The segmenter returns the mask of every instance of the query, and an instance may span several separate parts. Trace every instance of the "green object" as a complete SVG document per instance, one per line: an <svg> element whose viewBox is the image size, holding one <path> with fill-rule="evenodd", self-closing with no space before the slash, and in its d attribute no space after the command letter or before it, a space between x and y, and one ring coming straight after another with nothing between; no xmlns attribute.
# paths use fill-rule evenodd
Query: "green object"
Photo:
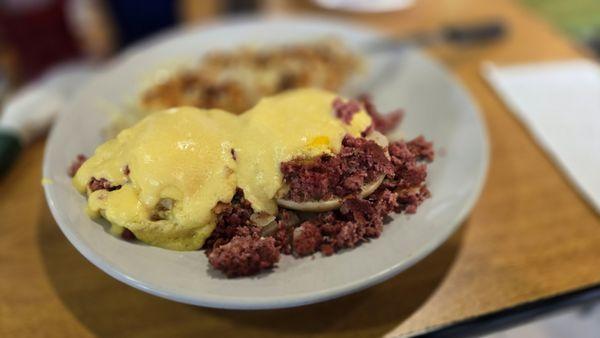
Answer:
<svg viewBox="0 0 600 338"><path fill-rule="evenodd" d="M600 0L522 0L522 2L530 7L539 14L560 28L572 37L578 40L583 41L588 40L600 32Z"/></svg>
<svg viewBox="0 0 600 338"><path fill-rule="evenodd" d="M0 130L0 176L5 174L15 160L18 156L22 147L21 142L19 138L15 133L8 131Z"/></svg>

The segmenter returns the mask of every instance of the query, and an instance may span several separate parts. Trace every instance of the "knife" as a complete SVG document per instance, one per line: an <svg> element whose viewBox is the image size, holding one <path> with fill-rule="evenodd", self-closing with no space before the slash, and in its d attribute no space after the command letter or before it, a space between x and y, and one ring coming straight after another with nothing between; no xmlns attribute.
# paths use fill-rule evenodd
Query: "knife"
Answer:
<svg viewBox="0 0 600 338"><path fill-rule="evenodd" d="M373 40L368 41L360 46L361 51L368 54L388 51L411 46L426 47L436 44L447 44L459 47L467 47L486 44L493 42L502 38L507 34L508 30L504 21L497 19L472 23L447 25L437 30L430 32L423 32L398 38L389 38Z"/></svg>

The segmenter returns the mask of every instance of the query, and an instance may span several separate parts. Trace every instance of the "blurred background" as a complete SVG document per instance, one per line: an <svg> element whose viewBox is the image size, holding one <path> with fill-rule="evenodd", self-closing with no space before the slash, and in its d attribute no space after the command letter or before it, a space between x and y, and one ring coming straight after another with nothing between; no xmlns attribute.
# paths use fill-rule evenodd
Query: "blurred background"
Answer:
<svg viewBox="0 0 600 338"><path fill-rule="evenodd" d="M5 90L13 89L37 77L54 65L74 59L83 59L99 62L106 59L135 42L161 31L177 25L190 25L212 20L217 16L257 12L268 15L288 12L313 11L319 9L318 3L329 7L327 14L335 14L342 7L341 15L358 11L368 12L374 9L348 7L344 12L343 1L237 0L208 0L204 1L186 0L155 0L142 4L135 0L1 0L0 5L0 74ZM600 2L596 0L519 0L533 11L538 13L572 38L574 42L583 44L600 53ZM411 1L400 0L398 7L406 7L407 15L411 15L410 10ZM361 1L350 1L351 5Z"/></svg>
<svg viewBox="0 0 600 338"><path fill-rule="evenodd" d="M79 62L101 65L126 48L139 41L176 26L192 25L214 21L223 16L257 13L272 15L287 13L321 13L343 17L364 15L365 21L376 21L377 17L369 17L369 12L378 11L389 5L391 13L402 13L399 20L403 17L418 17L421 12L412 10L412 5L420 0L374 1L243 0L207 1L185 0L155 0L142 2L138 0L0 0L0 107L10 101L12 96L20 89L35 82L56 67L68 63ZM600 55L600 0L515 0L521 5L542 18L560 34L567 36L572 43L592 58ZM582 307L569 308L563 312L540 318L530 323L492 334L487 337L600 337L600 307L593 302ZM450 22L453 17L452 1L444 1ZM428 1L428 6L438 6L434 1ZM461 54L460 60L468 59L468 55ZM428 29L426 21L419 29Z"/></svg>

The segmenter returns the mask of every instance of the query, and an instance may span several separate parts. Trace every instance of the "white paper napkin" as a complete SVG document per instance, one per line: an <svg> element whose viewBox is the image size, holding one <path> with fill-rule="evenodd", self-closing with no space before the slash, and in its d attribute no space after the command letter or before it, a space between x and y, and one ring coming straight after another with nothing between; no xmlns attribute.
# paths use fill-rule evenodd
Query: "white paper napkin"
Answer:
<svg viewBox="0 0 600 338"><path fill-rule="evenodd" d="M600 214L600 65L588 60L579 59L575 60L508 66L500 66L490 63L483 64L484 76L513 113L523 122L537 141L554 159L556 163L566 174L575 186Z"/></svg>

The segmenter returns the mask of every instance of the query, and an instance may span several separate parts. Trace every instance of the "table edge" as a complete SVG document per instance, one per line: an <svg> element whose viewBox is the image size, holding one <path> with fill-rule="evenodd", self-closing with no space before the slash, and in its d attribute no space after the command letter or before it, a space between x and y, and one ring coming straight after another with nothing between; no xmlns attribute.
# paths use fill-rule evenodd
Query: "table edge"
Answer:
<svg viewBox="0 0 600 338"><path fill-rule="evenodd" d="M600 284L593 284L562 293L519 304L496 311L494 311L442 326L426 328L423 332L413 332L414 337L460 337L477 336L492 333L496 331L509 328L523 324L549 314L579 305L590 303L600 299ZM405 336L412 336L410 333Z"/></svg>

